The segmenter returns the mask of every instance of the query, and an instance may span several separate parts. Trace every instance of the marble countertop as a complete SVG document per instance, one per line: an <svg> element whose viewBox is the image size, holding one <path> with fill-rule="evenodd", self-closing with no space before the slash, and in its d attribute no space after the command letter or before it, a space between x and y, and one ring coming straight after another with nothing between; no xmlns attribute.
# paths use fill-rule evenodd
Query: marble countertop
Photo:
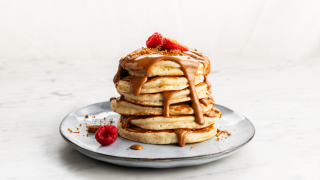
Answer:
<svg viewBox="0 0 320 180"><path fill-rule="evenodd" d="M170 179L233 179L241 180L272 179L290 180L309 179L320 179L320 110L320 58L298 59L212 59L212 72L209 77L212 87L213 97L217 103L238 111L252 121L256 128L256 136L250 143L234 155L214 162L199 166L168 169L148 169L123 167L102 162L89 158L81 154L68 145L60 136L58 128L61 120L69 112L84 106L94 103L108 100L111 96L117 96L112 80L117 68L118 58L103 59L0 59L0 113L1 117L0 136L0 165L1 179L66 179L70 180L91 179L97 180L102 179Z"/></svg>

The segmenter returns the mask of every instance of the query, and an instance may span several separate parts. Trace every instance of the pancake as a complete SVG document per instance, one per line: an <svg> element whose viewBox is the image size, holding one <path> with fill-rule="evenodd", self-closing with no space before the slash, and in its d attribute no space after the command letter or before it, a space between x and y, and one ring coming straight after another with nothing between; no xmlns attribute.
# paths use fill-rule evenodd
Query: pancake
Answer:
<svg viewBox="0 0 320 180"><path fill-rule="evenodd" d="M178 143L179 139L177 135L174 131L175 130L148 130L142 129L138 127L131 127L123 129L120 121L118 121L117 128L118 128L118 132L120 136L129 140L145 143L152 144L171 144ZM186 143L192 143L201 142L210 139L215 136L217 132L217 127L216 129L215 124L213 124L209 126L208 127L196 130L191 130L191 132L186 138Z"/></svg>
<svg viewBox="0 0 320 180"><path fill-rule="evenodd" d="M150 71L147 77L162 76L183 76L184 74L181 68L180 64L177 63L173 61L167 60L162 60L158 62L150 69ZM197 70L196 75L205 75L208 70L208 65L204 65L203 63L199 63L198 69ZM131 70L127 68L126 69L131 76L135 75L133 74L135 73Z"/></svg>
<svg viewBox="0 0 320 180"><path fill-rule="evenodd" d="M176 129L183 128L194 129L198 129L203 128L215 123L216 120L220 118L220 114L218 114L214 117L210 117L204 116L205 121L205 125L200 125L195 122L195 117L193 116L170 116L169 118L162 116L141 117L134 117L134 118L130 120L130 124L132 124L141 128L146 129L155 130Z"/></svg>
<svg viewBox="0 0 320 180"><path fill-rule="evenodd" d="M111 103L111 109L115 112L124 115L137 115L135 116L142 115L163 115L163 107L144 106L132 103L125 100L121 100L113 98L110 99ZM169 114L172 115L190 115L194 114L194 111L189 103L182 103L178 104L170 105L169 110ZM212 110L213 104L209 104L205 105L200 103L203 109L203 114L207 113L208 112Z"/></svg>
<svg viewBox="0 0 320 180"><path fill-rule="evenodd" d="M196 49L185 48L178 50L171 50L165 45L152 48L140 48L120 59L117 72L113 79L115 86L121 97L110 99L111 103L110 107L115 113L122 114L117 126L119 135L124 138L134 141L152 144L169 144L178 143L182 147L187 143L192 143L204 141L209 139L216 135L217 131L215 124L216 120L221 118L221 112L214 108L214 101L211 95L211 85L207 77L210 72L210 60ZM203 75L203 80L199 77Z"/></svg>
<svg viewBox="0 0 320 180"><path fill-rule="evenodd" d="M128 101L136 104L154 106L163 106L164 102L164 101L163 97L161 93L143 94L138 95L136 96L130 93L125 92L121 92L120 89L117 89L118 93L124 96L124 99ZM185 89L177 91L172 97L170 101L170 104L174 104L189 101L191 101L190 95L190 91L187 87ZM207 90L207 85L204 83L199 83L196 87L197 94L199 99L207 98L208 91Z"/></svg>
<svg viewBox="0 0 320 180"><path fill-rule="evenodd" d="M141 93L155 93L164 91L175 90L181 90L186 88L189 86L188 81L185 77L153 77L155 78L150 78L146 81L142 87ZM124 92L126 92L130 93L130 80L133 76L128 76L123 78L117 82L116 87L119 91ZM199 77L201 76L196 76L195 79L195 83L196 85L204 81Z"/></svg>

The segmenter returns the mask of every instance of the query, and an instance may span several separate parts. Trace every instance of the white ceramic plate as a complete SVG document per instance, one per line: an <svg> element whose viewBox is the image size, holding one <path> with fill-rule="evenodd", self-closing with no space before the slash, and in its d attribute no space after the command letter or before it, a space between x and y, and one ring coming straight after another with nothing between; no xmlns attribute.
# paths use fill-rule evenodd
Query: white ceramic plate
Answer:
<svg viewBox="0 0 320 180"><path fill-rule="evenodd" d="M62 137L73 147L80 152L92 158L119 165L137 167L162 168L166 168L199 165L220 159L228 156L234 153L250 141L254 137L255 131L253 124L245 117L239 113L220 105L215 105L222 113L222 118L216 122L218 129L227 130L233 134L226 139L217 141L215 137L209 140L203 142L191 144L186 144L185 147L180 147L176 144L168 145L158 145L139 143L127 140L119 136L115 142L108 146L102 146L96 141L93 133L87 136L86 125L102 124L100 122L107 122L112 118L115 126L120 116L110 109L110 101L90 105L70 113L62 121L60 125L60 132ZM127 150L132 144L138 144L142 145L144 149L139 151ZM78 131L81 133L70 133L69 128L73 131ZM196 147L192 149L190 148L195 145L199 145ZM85 115L89 115L89 118L85 118Z"/></svg>

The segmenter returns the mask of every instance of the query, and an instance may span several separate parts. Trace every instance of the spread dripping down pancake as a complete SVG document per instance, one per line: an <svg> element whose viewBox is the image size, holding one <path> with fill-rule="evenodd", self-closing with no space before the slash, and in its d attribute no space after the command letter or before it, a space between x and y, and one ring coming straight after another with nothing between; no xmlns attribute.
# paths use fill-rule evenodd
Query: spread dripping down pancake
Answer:
<svg viewBox="0 0 320 180"><path fill-rule="evenodd" d="M118 71L114 78L115 85L119 80L123 78L126 73L124 69L128 69L134 73L130 81L130 92L134 95L139 95L145 82L147 82L150 70L157 63L162 60L169 60L179 64L180 65L184 75L188 82L189 87L190 91L190 96L192 103L192 108L194 111L196 122L200 125L205 124L203 116L203 110L200 104L198 96L196 92L196 84L195 80L199 65L199 63L203 63L205 67L209 67L203 72L205 76L210 73L210 63L209 59L205 56L196 51L191 50L189 51L183 52L183 55L179 54L175 55L170 55L154 54L144 55L136 57L128 56L120 60Z"/></svg>

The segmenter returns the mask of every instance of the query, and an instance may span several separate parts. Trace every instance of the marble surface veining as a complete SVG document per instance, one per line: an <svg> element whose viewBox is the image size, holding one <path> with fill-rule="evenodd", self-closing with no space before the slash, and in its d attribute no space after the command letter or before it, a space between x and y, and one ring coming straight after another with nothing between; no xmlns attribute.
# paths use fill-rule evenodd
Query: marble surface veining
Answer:
<svg viewBox="0 0 320 180"><path fill-rule="evenodd" d="M102 162L86 157L75 150L61 138L58 130L60 122L65 115L71 111L90 104L107 100L113 96L117 96L112 80L117 68L118 58L107 59L0 59L0 113L1 117L0 136L0 172L1 179L66 179L70 180L91 179L149 179L177 179L181 180L226 179L248 180L265 179L297 180L302 179L320 179L320 73L320 59L315 58L294 60L288 59L212 59L212 72L209 77L212 87L212 93L216 103L223 105L240 112L252 121L256 128L256 136L250 143L234 155L214 162L199 166L168 169L149 169L122 167Z"/></svg>

